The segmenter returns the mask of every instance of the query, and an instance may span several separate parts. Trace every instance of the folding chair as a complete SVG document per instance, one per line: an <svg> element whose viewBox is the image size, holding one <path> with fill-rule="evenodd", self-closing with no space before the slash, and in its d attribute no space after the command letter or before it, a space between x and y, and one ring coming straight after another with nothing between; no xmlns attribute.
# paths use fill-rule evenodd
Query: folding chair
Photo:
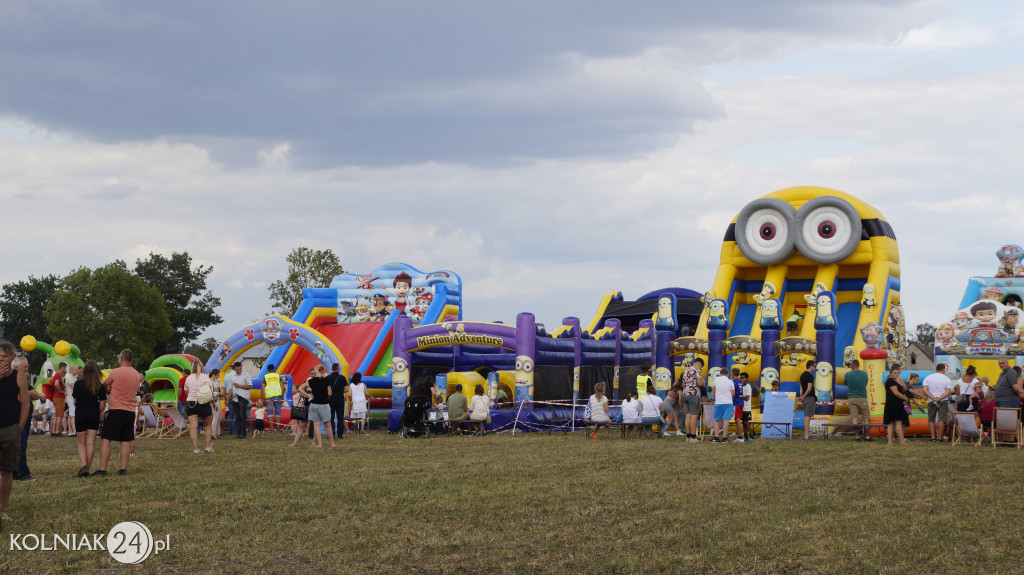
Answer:
<svg viewBox="0 0 1024 575"><path fill-rule="evenodd" d="M559 416L554 404L550 404L548 405L551 418L550 420L549 435L556 429L562 430L563 434L568 434L569 430L568 428L572 425L572 416L566 417Z"/></svg>
<svg viewBox="0 0 1024 575"><path fill-rule="evenodd" d="M697 427L698 438L702 438L704 436L709 434L713 428L714 410L714 403L702 403L701 421L699 423Z"/></svg>
<svg viewBox="0 0 1024 575"><path fill-rule="evenodd" d="M188 428L187 423L182 416L175 405L171 405L169 408L165 409L169 418L171 419L172 424L166 428L165 434L160 436L163 437L177 438L187 432Z"/></svg>
<svg viewBox="0 0 1024 575"><path fill-rule="evenodd" d="M994 411L994 418L992 424L991 444L995 447L1000 444L1009 445L1016 445L1019 450L1022 444L1022 431L1020 417L1020 408L1016 408L996 407ZM1009 438L1004 440L1000 438Z"/></svg>
<svg viewBox="0 0 1024 575"><path fill-rule="evenodd" d="M137 436L137 438L149 437L159 434L163 426L161 421L159 421L153 409L152 405L140 405L140 412L144 415L143 427L142 431Z"/></svg>
<svg viewBox="0 0 1024 575"><path fill-rule="evenodd" d="M975 440L973 445L980 446L984 439L978 424L977 413L972 411L967 412L953 411L954 418L953 437L952 445L965 444L971 444L964 439L971 439Z"/></svg>

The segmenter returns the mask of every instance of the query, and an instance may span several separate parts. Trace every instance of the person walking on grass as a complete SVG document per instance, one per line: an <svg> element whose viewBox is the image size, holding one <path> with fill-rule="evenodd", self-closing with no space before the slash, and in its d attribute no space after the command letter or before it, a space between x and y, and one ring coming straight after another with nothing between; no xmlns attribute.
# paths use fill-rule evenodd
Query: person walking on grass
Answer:
<svg viewBox="0 0 1024 575"><path fill-rule="evenodd" d="M711 442L728 442L728 421L734 413L734 405L735 387L733 381L726 375L727 371L723 368L713 380L715 402L713 418L713 437Z"/></svg>
<svg viewBox="0 0 1024 575"><path fill-rule="evenodd" d="M247 435L248 419L250 407L250 397L252 386L252 382L250 376L242 371L242 366L241 362L235 362L233 366L232 388L235 403L236 439L245 439Z"/></svg>
<svg viewBox="0 0 1024 575"><path fill-rule="evenodd" d="M743 405L743 409L741 421L743 426L743 437L745 441L754 441L752 418L752 403L753 387L749 381L749 374L746 372L741 372L740 379L743 385L742 389ZM739 433L739 428L736 432Z"/></svg>
<svg viewBox="0 0 1024 575"><path fill-rule="evenodd" d="M605 395L606 386L605 382L598 382L595 386L594 394L589 397L589 405L591 413L591 420L594 424L593 433L589 436L594 439L598 438L598 432L603 425L605 429L605 437L608 437L610 427L609 410L609 404L608 399Z"/></svg>
<svg viewBox="0 0 1024 575"><path fill-rule="evenodd" d="M7 512L14 481L13 473L18 470L22 431L28 421L30 405L28 382L28 359L20 358L15 364L16 348L9 342L0 340L0 524L12 521Z"/></svg>
<svg viewBox="0 0 1024 575"><path fill-rule="evenodd" d="M860 368L859 360L855 359L850 362L850 369L845 376L844 381L848 390L848 406L852 424L854 424L855 441L872 441L871 435L865 432L866 428L860 427L861 424L870 422L870 408L867 398L868 373Z"/></svg>
<svg viewBox="0 0 1024 575"><path fill-rule="evenodd" d="M100 418L106 407L106 391L103 385L102 373L96 361L88 359L82 372L82 377L76 381L72 392L76 407L76 417L78 452L81 468L76 476L85 477L89 476L95 449L95 442L99 427Z"/></svg>
<svg viewBox="0 0 1024 575"><path fill-rule="evenodd" d="M221 400L222 394L222 389L219 382L220 378L220 369L215 369L209 374L212 384L213 399L211 403L212 421L212 439L219 439L221 430L222 408Z"/></svg>
<svg viewBox="0 0 1024 575"><path fill-rule="evenodd" d="M267 368L267 372L263 379L263 385L261 391L266 408L267 420L269 420L269 430L272 431L280 428L281 416L281 412L284 402L284 394L281 376L275 372L275 368L274 364L268 364Z"/></svg>
<svg viewBox="0 0 1024 575"><path fill-rule="evenodd" d="M801 388L801 392L800 399L802 403L804 415L804 440L811 440L810 431L810 423L816 408L816 395L814 385L815 361L811 360L806 362L806 367L805 371L801 373L799 380Z"/></svg>
<svg viewBox="0 0 1024 575"><path fill-rule="evenodd" d="M190 438L194 454L199 454L198 439L198 422L202 421L204 428L205 450L208 454L214 451L211 444L213 429L212 401L200 403L200 399L207 400L212 400L212 390L215 384L204 372L201 362L194 360L191 365L191 373L186 379L184 385L186 396L186 411ZM200 398L200 388L208 388L206 397Z"/></svg>
<svg viewBox="0 0 1024 575"><path fill-rule="evenodd" d="M134 440L137 404L136 400L141 376L132 366L134 355L131 350L125 349L118 355L119 367L111 371L104 383L109 407L103 422L100 451L100 461L98 469L91 475L103 477L107 476L107 467L111 451L111 442L119 443L120 468L117 475L126 475L132 444Z"/></svg>
<svg viewBox="0 0 1024 575"><path fill-rule="evenodd" d="M312 445L319 448L323 447L321 431L321 424L326 424L331 420L330 401L332 390L326 368L322 365L317 365L314 369L314 376L303 384L304 390L310 397L308 415L308 423L313 426L314 437ZM332 449L336 447L331 425L324 425Z"/></svg>

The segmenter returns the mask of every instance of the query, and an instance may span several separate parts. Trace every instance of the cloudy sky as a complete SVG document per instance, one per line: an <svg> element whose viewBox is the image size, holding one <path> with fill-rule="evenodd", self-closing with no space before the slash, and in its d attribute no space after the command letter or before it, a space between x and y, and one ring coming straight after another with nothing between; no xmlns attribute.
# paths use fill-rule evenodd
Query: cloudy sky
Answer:
<svg viewBox="0 0 1024 575"><path fill-rule="evenodd" d="M993 274L999 245L1024 242L1021 144L1024 131L1024 4L1016 0L819 0L490 2L138 2L4 0L0 2L0 207L4 215L2 283L161 252L188 251L196 261L214 266L210 287L223 301L224 324L206 332L220 339L270 310L266 286L286 273L285 257L294 246L334 249L348 271L364 273L386 262L403 261L425 271L451 269L463 277L466 319L511 321L522 310L551 325L568 315L590 320L603 294L620 289L628 299L661 287L680 286L704 291L713 282L724 228L744 204L764 194L793 185L821 185L852 193L883 211L899 237L907 324L939 321L956 309L969 276Z"/></svg>

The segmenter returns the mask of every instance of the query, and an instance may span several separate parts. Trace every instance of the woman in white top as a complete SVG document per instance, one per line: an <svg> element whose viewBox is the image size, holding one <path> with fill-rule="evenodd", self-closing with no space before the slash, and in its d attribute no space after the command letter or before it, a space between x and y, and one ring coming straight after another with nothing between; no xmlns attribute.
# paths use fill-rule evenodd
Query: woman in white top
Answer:
<svg viewBox="0 0 1024 575"><path fill-rule="evenodd" d="M490 411L489 401L484 394L484 389L482 385L476 385L475 390L475 394L471 399L469 406L470 417L469 426L471 432L475 430L475 435L485 435L485 423L489 417Z"/></svg>
<svg viewBox="0 0 1024 575"><path fill-rule="evenodd" d="M638 426L642 423L641 412L642 408L636 390L632 390L626 399L622 402L621 409L623 425L627 426L626 429L626 435L627 439L631 435L633 428ZM638 436L641 434L638 430Z"/></svg>
<svg viewBox="0 0 1024 575"><path fill-rule="evenodd" d="M295 388L293 393L292 404L293 407L308 407L308 401L313 395L307 391L308 387L305 381L303 384ZM293 429L294 440L290 447L296 446L301 438L307 434L308 426L308 421L305 419L300 420L293 417L291 421ZM309 373L311 379L315 373L312 368Z"/></svg>
<svg viewBox="0 0 1024 575"><path fill-rule="evenodd" d="M965 371L964 376L959 380L955 405L957 411L966 411L973 410L977 413L979 401L976 392L976 387L979 382L976 376L977 372L975 366L968 366Z"/></svg>
<svg viewBox="0 0 1024 575"><path fill-rule="evenodd" d="M367 405L366 384L361 382L361 373L357 372L352 375L352 378L349 387L351 398L351 413L350 418L359 421L359 426L363 434L368 434L365 424Z"/></svg>
<svg viewBox="0 0 1024 575"><path fill-rule="evenodd" d="M647 388L645 397L641 400L642 416L642 422L645 424L647 437L651 438L653 434L653 425L658 424L660 427L660 433L664 438L667 427L667 423L662 414L662 398L658 396L655 387L649 384Z"/></svg>
<svg viewBox="0 0 1024 575"><path fill-rule="evenodd" d="M591 413L590 419L594 424L594 429L590 437L596 439L598 436L598 432L603 425L606 431L605 436L608 437L610 427L609 410L609 404L605 392L606 386L605 382L599 382L595 385L594 394L589 397L589 405Z"/></svg>
<svg viewBox="0 0 1024 575"><path fill-rule="evenodd" d="M212 391L213 381L204 373L202 364L197 360L191 363L191 373L187 378L184 384L184 388L187 393L186 400L186 414L188 418L188 424L190 437L193 448L193 453L200 453L198 446L198 422L201 418L204 426L205 446L205 451L209 453L214 452L211 445L212 433L212 408L211 403L198 403L198 396L200 387L209 385Z"/></svg>

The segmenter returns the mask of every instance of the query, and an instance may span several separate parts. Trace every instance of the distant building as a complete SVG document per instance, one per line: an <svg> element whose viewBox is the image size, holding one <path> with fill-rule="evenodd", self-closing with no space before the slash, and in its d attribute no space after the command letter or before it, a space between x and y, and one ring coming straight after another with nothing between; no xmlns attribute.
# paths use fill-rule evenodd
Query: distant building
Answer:
<svg viewBox="0 0 1024 575"><path fill-rule="evenodd" d="M934 358L933 360L934 349L925 349L917 343L910 342L906 350L906 358L907 362L906 369L912 371L934 371Z"/></svg>

